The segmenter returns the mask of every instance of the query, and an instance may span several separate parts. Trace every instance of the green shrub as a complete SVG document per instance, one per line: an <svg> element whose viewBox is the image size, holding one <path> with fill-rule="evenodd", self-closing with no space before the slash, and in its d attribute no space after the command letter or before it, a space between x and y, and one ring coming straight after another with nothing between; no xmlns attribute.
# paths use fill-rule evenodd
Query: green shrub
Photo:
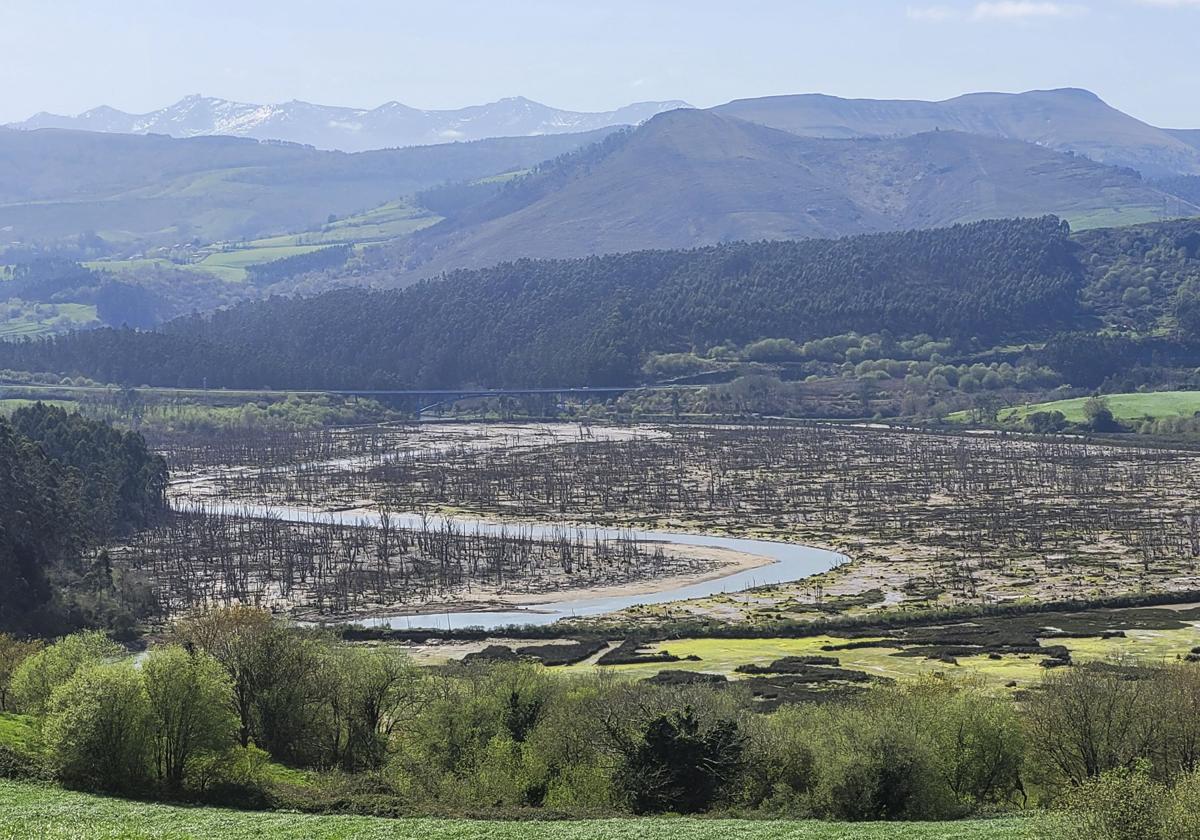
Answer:
<svg viewBox="0 0 1200 840"><path fill-rule="evenodd" d="M100 632L85 632L68 636L24 659L16 668L11 680L11 693L14 705L27 714L45 715L51 697L55 690L67 682L81 669L115 659L123 653L123 649Z"/></svg>
<svg viewBox="0 0 1200 840"><path fill-rule="evenodd" d="M639 739L622 745L622 759L615 778L617 788L623 792L633 812L639 814L670 812L695 813L708 810L727 793L727 788L741 770L744 739L734 721L720 720L704 731L692 708L659 716L650 721Z"/></svg>
<svg viewBox="0 0 1200 840"><path fill-rule="evenodd" d="M187 766L187 788L207 804L246 808L265 808L273 805L273 799L268 790L270 778L270 755L253 745L245 747L238 745L220 752L205 752L194 756Z"/></svg>
<svg viewBox="0 0 1200 840"><path fill-rule="evenodd" d="M151 709L141 674L129 663L85 667L55 690L50 699L44 726L45 739L56 773L64 782L96 789L128 791L140 789L146 780L151 749Z"/></svg>

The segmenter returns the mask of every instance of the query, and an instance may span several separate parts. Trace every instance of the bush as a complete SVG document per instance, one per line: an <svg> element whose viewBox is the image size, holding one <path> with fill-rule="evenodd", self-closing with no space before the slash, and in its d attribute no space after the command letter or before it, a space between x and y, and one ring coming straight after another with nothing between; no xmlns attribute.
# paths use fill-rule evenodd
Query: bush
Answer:
<svg viewBox="0 0 1200 840"><path fill-rule="evenodd" d="M151 743L151 710L141 674L129 663L96 666L82 669L55 690L50 700L44 727L45 740L58 778L69 784L109 791L138 790L146 782Z"/></svg>
<svg viewBox="0 0 1200 840"><path fill-rule="evenodd" d="M253 746L243 747L239 745L220 752L201 753L189 762L187 770L187 786L202 801L209 804L243 808L268 808L274 803L268 789L270 774L270 757L265 751Z"/></svg>
<svg viewBox="0 0 1200 840"><path fill-rule="evenodd" d="M114 659L123 653L123 649L100 632L86 632L68 636L26 658L17 667L11 679L11 693L14 706L27 713L37 715L45 714L51 697L55 690L67 682L81 669Z"/></svg>
<svg viewBox="0 0 1200 840"><path fill-rule="evenodd" d="M42 780L52 778L51 770L40 757L20 751L8 745L0 744L0 779Z"/></svg>
<svg viewBox="0 0 1200 840"><path fill-rule="evenodd" d="M734 721L720 720L704 732L692 708L659 716L647 724L640 739L622 745L622 760L615 777L616 787L624 793L634 814L669 812L695 813L707 810L724 796L730 783L741 769L744 739Z"/></svg>
<svg viewBox="0 0 1200 840"><path fill-rule="evenodd" d="M1170 786L1152 779L1148 765L1140 763L1133 767L1104 773L1076 788L1059 809L1046 813L1032 823L1030 840L1200 840L1200 772L1193 772L1180 777Z"/></svg>

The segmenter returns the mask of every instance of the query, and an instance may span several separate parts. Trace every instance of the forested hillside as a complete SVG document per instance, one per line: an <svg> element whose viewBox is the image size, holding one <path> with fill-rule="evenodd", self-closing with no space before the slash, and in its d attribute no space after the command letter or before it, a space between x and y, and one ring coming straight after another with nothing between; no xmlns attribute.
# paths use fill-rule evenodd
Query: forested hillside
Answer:
<svg viewBox="0 0 1200 840"><path fill-rule="evenodd" d="M458 272L399 292L339 291L304 300L274 299L175 322L157 333L102 329L44 341L0 344L0 368L61 371L105 381L140 384L248 387L422 387L634 384L642 362L650 351L686 351L730 341L741 344L767 337L800 341L852 331L945 336L965 341L1041 335L1069 326L1076 316L1082 271L1065 223L1051 218L984 222L938 230L874 235L828 241L737 243L687 251L653 251L567 261L521 261L474 272Z"/></svg>
<svg viewBox="0 0 1200 840"><path fill-rule="evenodd" d="M124 601L132 595L118 586L103 554L91 557L91 551L111 537L148 523L165 510L166 466L162 458L149 452L140 435L71 415L61 409L38 404L15 412L10 422L0 416L0 582L0 631L25 631L50 634L75 627L94 625L120 625L128 614Z"/></svg>

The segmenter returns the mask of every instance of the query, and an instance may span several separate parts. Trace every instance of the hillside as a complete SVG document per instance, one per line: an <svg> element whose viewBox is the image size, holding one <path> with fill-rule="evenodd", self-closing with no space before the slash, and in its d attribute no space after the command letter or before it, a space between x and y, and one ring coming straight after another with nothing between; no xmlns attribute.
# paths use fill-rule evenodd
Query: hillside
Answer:
<svg viewBox="0 0 1200 840"><path fill-rule="evenodd" d="M316 150L300 146L224 137L175 138L58 130L18 131L0 129L0 246L19 241L51 241L92 232L111 242L175 243L197 237L203 240L238 239L321 227L331 213L339 216L364 211L421 189L449 181L468 180L525 168L598 140L606 132L488 140L349 154Z"/></svg>
<svg viewBox="0 0 1200 840"><path fill-rule="evenodd" d="M1190 145L1200 149L1200 129L1169 129L1167 133Z"/></svg>
<svg viewBox="0 0 1200 840"><path fill-rule="evenodd" d="M660 115L634 131L541 169L486 205L420 233L410 264L428 274L459 267L481 267L517 257L560 258L654 248L685 248L736 240L795 239L939 226L988 218L1057 214L1080 226L1142 222L1158 218L1165 196L1132 174L1018 141L943 130L894 139L829 140L809 138L704 111L682 110ZM1184 203L1184 213L1200 213L1200 208Z"/></svg>
<svg viewBox="0 0 1200 840"><path fill-rule="evenodd" d="M144 114L131 114L104 105L72 117L41 112L24 121L9 124L7 128L27 130L50 128L133 134L158 134L181 138L218 135L293 142L330 150L355 151L509 137L586 132L609 127L638 124L660 112L688 106L681 101L635 103L609 112L577 112L554 108L517 96L495 102L451 110L421 110L393 101L372 109L330 106L298 101L263 105L192 95L164 108Z"/></svg>
<svg viewBox="0 0 1200 840"><path fill-rule="evenodd" d="M1149 125L1108 105L1088 90L1060 89L1013 94L997 93L973 93L943 101L845 99L817 94L782 96L736 100L713 109L718 113L762 124L802 136L834 138L897 137L937 130L949 130L1024 141L1063 151L1071 151L1109 165L1131 167L1150 177L1200 173L1200 150L1196 138L1200 132L1166 130Z"/></svg>
<svg viewBox="0 0 1200 840"><path fill-rule="evenodd" d="M691 251L652 251L581 260L508 263L483 271L466 271L403 290L380 293L348 288L307 299L276 298L175 322L153 333L103 329L35 343L0 343L0 368L79 373L101 381L160 385L293 388L510 386L629 385L641 380L640 366L649 352L703 350L730 340L740 345L766 337L802 341L852 331L987 339L1050 333L1074 322L1082 271L1064 225L1055 218L983 222L939 230L873 235L826 241L737 243Z"/></svg>

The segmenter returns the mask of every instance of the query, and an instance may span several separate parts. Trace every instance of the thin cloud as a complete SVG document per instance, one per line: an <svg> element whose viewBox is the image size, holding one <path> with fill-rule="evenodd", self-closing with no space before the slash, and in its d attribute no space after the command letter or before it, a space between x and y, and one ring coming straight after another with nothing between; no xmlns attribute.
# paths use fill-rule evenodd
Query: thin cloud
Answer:
<svg viewBox="0 0 1200 840"><path fill-rule="evenodd" d="M961 16L958 10L947 6L938 5L934 6L918 7L909 6L906 11L907 17L912 20L928 22L940 22L955 19Z"/></svg>
<svg viewBox="0 0 1200 840"><path fill-rule="evenodd" d="M1058 18L1073 17L1086 13L1086 7L1075 4L1067 4L1052 2L1037 2L1033 0L997 0L993 2L980 2L975 6L972 16L974 20L1025 20L1043 18Z"/></svg>
<svg viewBox="0 0 1200 840"><path fill-rule="evenodd" d="M1074 3L1049 2L1045 0L986 0L971 7L957 7L949 5L908 6L905 14L911 20L934 23L957 20L987 21L1024 21L1037 19L1070 18L1085 14L1090 10L1085 6ZM1200 0L1137 0L1141 2L1162 5L1200 5Z"/></svg>
<svg viewBox="0 0 1200 840"><path fill-rule="evenodd" d="M1200 0L1137 0L1142 5L1173 8L1185 8L1189 7L1196 8L1200 8Z"/></svg>

